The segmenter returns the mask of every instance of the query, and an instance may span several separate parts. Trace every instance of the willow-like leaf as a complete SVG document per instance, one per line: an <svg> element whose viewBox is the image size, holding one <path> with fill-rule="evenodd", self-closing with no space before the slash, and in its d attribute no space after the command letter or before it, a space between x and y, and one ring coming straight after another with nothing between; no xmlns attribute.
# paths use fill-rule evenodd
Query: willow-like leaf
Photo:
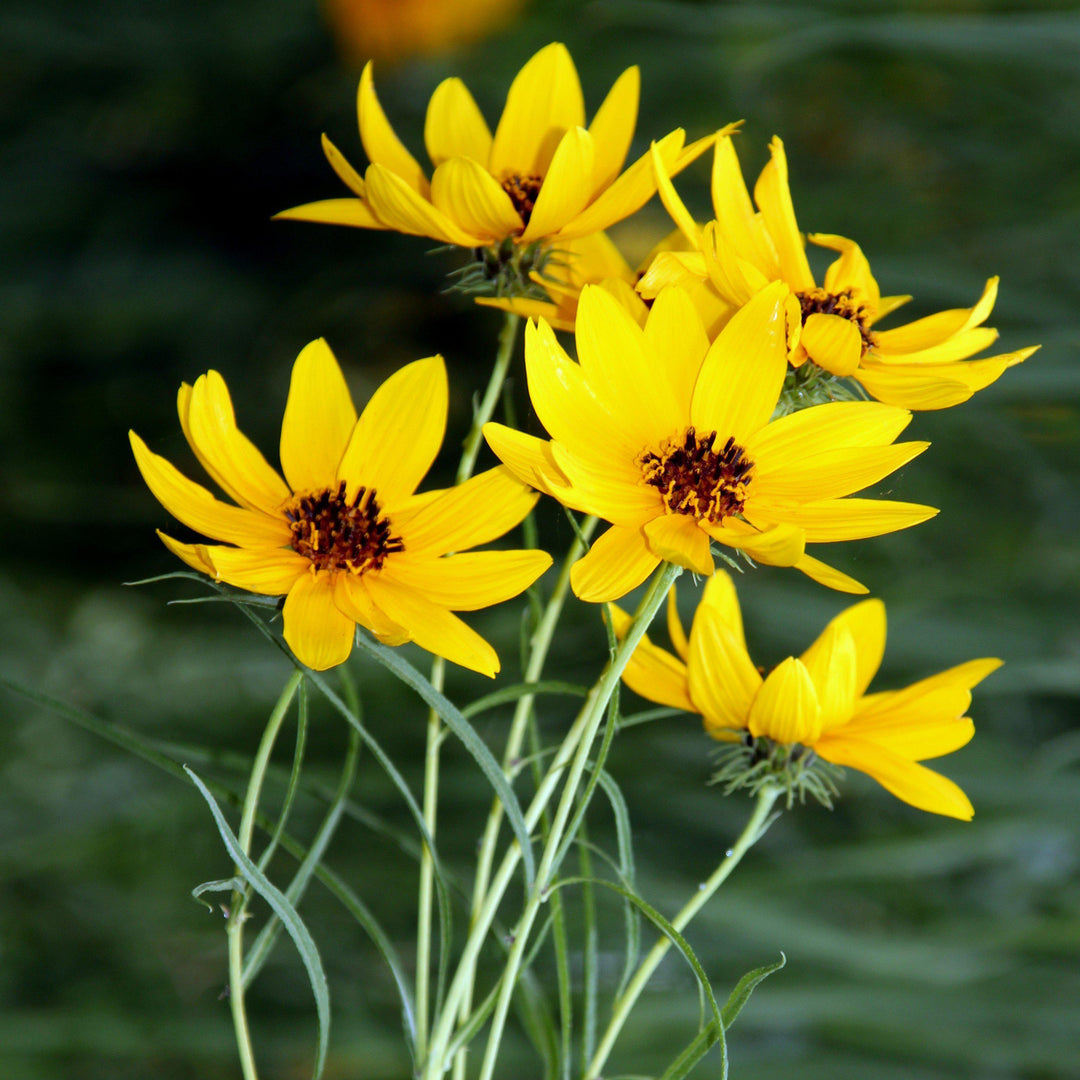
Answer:
<svg viewBox="0 0 1080 1080"><path fill-rule="evenodd" d="M628 809L620 788L609 772L600 771L600 784L609 801L615 821L617 845L619 856L618 872L625 887L633 891L635 887L636 870L633 849L633 838ZM626 933L626 949L623 971L615 996L620 997L637 965L640 949L640 915L631 903L623 902Z"/></svg>
<svg viewBox="0 0 1080 1080"><path fill-rule="evenodd" d="M721 1013L725 1031L730 1028L757 986L769 976L786 965L786 955L781 951L780 960L752 970L744 975L735 986L723 1008Z"/></svg>
<svg viewBox="0 0 1080 1080"><path fill-rule="evenodd" d="M460 710L463 717L469 719L499 705L515 701L528 695L559 694L584 698L588 692L587 687L555 680L545 680L532 683L521 683L500 689L477 699Z"/></svg>

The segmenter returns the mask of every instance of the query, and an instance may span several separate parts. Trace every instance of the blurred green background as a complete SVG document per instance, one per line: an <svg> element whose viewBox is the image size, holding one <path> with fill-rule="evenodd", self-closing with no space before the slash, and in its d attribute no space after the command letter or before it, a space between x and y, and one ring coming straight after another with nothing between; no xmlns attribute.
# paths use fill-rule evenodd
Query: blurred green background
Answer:
<svg viewBox="0 0 1080 1080"><path fill-rule="evenodd" d="M757 175L773 132L785 138L800 225L857 238L887 293L915 293L911 315L972 303L990 274L1003 278L994 324L1004 351L1041 341L1043 351L964 407L917 416L908 433L935 445L882 489L944 510L913 531L828 552L887 601L891 636L879 687L895 685L978 655L1002 656L1008 664L975 693L976 741L941 764L971 795L978 813L970 826L918 813L853 775L834 813L809 805L783 817L689 934L718 988L785 950L790 964L758 990L730 1037L734 1077L1045 1080L1080 1076L1080 769L1080 544L1080 262L1080 11L1074 3L689 3L549 0L533 4L499 35L450 55L380 67L378 90L398 130L419 154L425 101L441 77L460 73L494 123L512 75L541 44L563 39L577 60L591 113L621 69L640 63L644 86L636 147L680 124L694 137L742 116L738 147L748 176ZM440 292L456 260L416 238L269 221L277 209L343 193L318 149L322 129L360 165L354 110L356 76L311 0L7 1L0 10L0 437L3 453L2 674L148 737L213 749L221 761L190 754L203 772L237 784L234 755L250 755L287 667L228 605L165 606L200 592L182 581L128 589L122 583L176 568L152 531L170 523L137 476L124 433L134 426L155 449L190 467L174 412L175 387L213 366L230 382L243 428L272 455L293 357L311 337L327 336L360 399L401 362L442 351L451 367L453 401L445 473L492 355L500 317ZM226 1002L224 920L189 899L190 888L231 869L198 793L42 708L4 692L0 751L0 1076L10 1080L238 1077ZM689 717L630 729L616 743L612 761L636 825L641 893L671 914L721 857L749 808L707 787L710 744ZM325 954L335 1011L328 1078L408 1076L392 984L370 944L317 885L302 908ZM309 1076L315 1021L303 969L285 941L249 998L264 1080ZM741 583L752 648L763 663L802 649L846 600L778 570ZM415 870L391 838L348 819L328 861L369 900L409 957ZM690 971L669 959L619 1045L610 1073L656 1074L694 1034L698 1005ZM424 723L421 705L359 659L355 665L371 727L418 788ZM448 747L442 854L464 872L488 793L470 761ZM586 683L604 658L596 609L573 606L551 670ZM333 783L346 739L339 720L316 709L309 775ZM358 807L407 829L402 804L368 757L353 792ZM635 258L671 227L656 203L615 235ZM501 646L506 682L515 678L516 607L473 620ZM603 899L605 989L621 966L620 911ZM706 216L706 166L679 179L686 200ZM541 1075L517 1033L504 1076ZM461 702L488 686L458 672L449 690ZM542 719L557 735L571 706L553 698ZM304 797L294 831L314 827L321 805ZM549 512L544 537L564 549L568 530ZM505 714L480 723L498 751ZM608 817L596 813L593 838L610 841Z"/></svg>

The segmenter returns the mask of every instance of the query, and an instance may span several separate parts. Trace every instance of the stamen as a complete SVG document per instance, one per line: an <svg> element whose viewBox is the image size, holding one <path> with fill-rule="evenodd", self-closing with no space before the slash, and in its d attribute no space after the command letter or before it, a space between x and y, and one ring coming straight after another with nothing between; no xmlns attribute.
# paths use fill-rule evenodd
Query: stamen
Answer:
<svg viewBox="0 0 1080 1080"><path fill-rule="evenodd" d="M845 290L839 293L830 293L823 289L817 288L812 290L795 293L800 303L803 324L811 314L824 314L837 315L847 319L856 325L862 340L862 355L866 354L876 343L876 337L867 322L869 313L864 305L855 299L852 290Z"/></svg>
<svg viewBox="0 0 1080 1080"><path fill-rule="evenodd" d="M528 225L542 185L542 177L531 174L523 176L517 174L513 174L506 177L502 183L503 189L509 196L524 225Z"/></svg>
<svg viewBox="0 0 1080 1080"><path fill-rule="evenodd" d="M663 501L669 512L689 515L716 524L742 512L753 473L753 462L746 457L744 449L729 437L718 452L713 447L718 432L713 431L704 437L698 437L694 427L689 426L682 441L671 440L662 447L660 453L645 452L638 459L646 483L659 489Z"/></svg>
<svg viewBox="0 0 1080 1080"><path fill-rule="evenodd" d="M336 489L328 489L296 497L291 507L285 511L292 533L291 545L296 552L309 559L317 570L346 570L360 574L370 569L379 570L388 555L405 550L401 537L391 535L390 519L382 515L375 490L360 487L350 503L346 497L346 481L341 481Z"/></svg>

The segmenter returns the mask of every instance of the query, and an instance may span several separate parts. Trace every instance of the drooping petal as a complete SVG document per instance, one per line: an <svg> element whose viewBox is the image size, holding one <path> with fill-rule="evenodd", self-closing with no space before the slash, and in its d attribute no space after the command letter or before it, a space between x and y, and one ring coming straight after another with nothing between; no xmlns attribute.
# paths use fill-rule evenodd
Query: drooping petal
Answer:
<svg viewBox="0 0 1080 1080"><path fill-rule="evenodd" d="M747 652L740 633L736 632L719 607L701 603L695 616L689 642L688 673L690 695L697 709L703 712L707 729L746 729L752 705L762 683L762 678Z"/></svg>
<svg viewBox="0 0 1080 1080"><path fill-rule="evenodd" d="M355 636L355 622L341 612L334 603L330 574L305 573L296 579L285 600L283 611L285 640L301 663L315 670L326 670L347 660L352 650Z"/></svg>
<svg viewBox="0 0 1080 1080"><path fill-rule="evenodd" d="M483 434L491 449L513 475L524 484L546 494L564 493L569 482L556 463L551 450L551 443L497 423L484 424Z"/></svg>
<svg viewBox="0 0 1080 1080"><path fill-rule="evenodd" d="M460 78L449 78L441 82L430 98L426 114L424 136L426 148L433 165L437 167L449 159L465 157L486 168L490 153L492 138L489 128L473 97Z"/></svg>
<svg viewBox="0 0 1080 1080"><path fill-rule="evenodd" d="M804 529L807 543L835 542L871 537L913 526L929 519L939 512L936 508L917 504L884 500L853 498L841 498L809 503L785 509L780 513L764 508L754 513L764 521L776 519Z"/></svg>
<svg viewBox="0 0 1080 1080"><path fill-rule="evenodd" d="M857 769L869 775L899 799L919 809L969 821L974 812L969 799L955 783L925 767L903 758L868 740L844 738L834 734L821 741L816 748L821 756L836 764Z"/></svg>
<svg viewBox="0 0 1080 1080"><path fill-rule="evenodd" d="M239 545L265 548L288 544L291 534L285 517L273 517L223 503L216 499L203 487L187 479L166 459L152 452L134 432L128 433L138 467L152 493L169 513L191 529L217 540Z"/></svg>
<svg viewBox="0 0 1080 1080"><path fill-rule="evenodd" d="M274 220L291 220L383 230L390 227L382 222L367 203L359 198L337 198L317 201L291 208L273 215Z"/></svg>
<svg viewBox="0 0 1080 1080"><path fill-rule="evenodd" d="M576 596L587 602L605 602L619 599L642 582L661 561L649 550L641 529L614 525L592 543L587 554L571 568L571 586Z"/></svg>
<svg viewBox="0 0 1080 1080"><path fill-rule="evenodd" d="M493 176L502 177L509 174L543 176L564 132L585 123L584 101L577 72L569 53L562 43L552 43L539 51L528 61L513 80L493 141L489 166Z"/></svg>
<svg viewBox="0 0 1080 1080"><path fill-rule="evenodd" d="M746 526L736 520L732 520L724 524L714 525L703 522L702 527L716 540L726 545L742 550L754 560L766 565L781 566L793 566L803 556L806 539L802 528L788 523L760 527L756 529Z"/></svg>
<svg viewBox="0 0 1080 1080"><path fill-rule="evenodd" d="M691 399L697 376L709 347L709 340L699 317L688 294L682 288L667 288L657 295L649 312L645 327L645 341L651 345L655 356L664 358L656 375L667 380L674 397L676 411L684 418L689 416Z"/></svg>
<svg viewBox="0 0 1080 1080"><path fill-rule="evenodd" d="M188 544L176 540L160 530L156 530L158 536L169 550L192 568L211 577L215 577L215 570L209 555L209 546L204 544Z"/></svg>
<svg viewBox="0 0 1080 1080"><path fill-rule="evenodd" d="M870 590L859 581L823 562L804 553L793 565L804 574L820 584L838 591L857 595L867 594Z"/></svg>
<svg viewBox="0 0 1080 1080"><path fill-rule="evenodd" d="M518 595L535 582L552 564L551 556L540 550L468 552L439 558L409 558L408 554L386 562L380 574L381 578L418 591L432 602L455 611L471 611L491 606Z"/></svg>
<svg viewBox="0 0 1080 1080"><path fill-rule="evenodd" d="M556 147L520 242L527 243L556 233L586 206L591 196L591 179L595 157L592 139L588 131L580 126L566 131Z"/></svg>
<svg viewBox="0 0 1080 1080"><path fill-rule="evenodd" d="M776 247L780 269L786 282L793 290L802 291L813 289L815 285L796 220L789 187L786 157L782 141L775 135L770 144L771 159L762 171L754 188L754 198L760 209L769 233Z"/></svg>
<svg viewBox="0 0 1080 1080"><path fill-rule="evenodd" d="M595 196L610 185L619 174L625 161L635 131L640 95L640 72L638 66L631 66L619 76L596 113L588 129L593 141L595 154L590 195Z"/></svg>
<svg viewBox="0 0 1080 1080"><path fill-rule="evenodd" d="M347 481L349 498L362 487L375 490L383 509L391 509L412 494L431 466L441 446L445 432L448 404L448 385L445 365L440 355L410 363L393 374L375 391L356 423L338 467L338 478Z"/></svg>
<svg viewBox="0 0 1080 1080"><path fill-rule="evenodd" d="M636 693L650 701L689 712L699 712L688 694L686 665L676 657L655 645L646 634L633 653L622 675L623 681ZM621 640L625 635L632 621L631 616L613 604L608 606L616 636Z"/></svg>
<svg viewBox="0 0 1080 1080"><path fill-rule="evenodd" d="M508 468L501 466L483 472L456 486L419 498L415 510L408 506L395 512L392 521L394 530L404 538L406 553L411 556L439 556L452 551L459 552L499 538L523 520L538 500L537 493L518 480Z"/></svg>
<svg viewBox="0 0 1080 1080"><path fill-rule="evenodd" d="M204 550L212 565L215 578L236 587L260 594L273 596L287 594L301 575L310 575L311 562L290 548L239 548L210 545Z"/></svg>
<svg viewBox="0 0 1080 1080"><path fill-rule="evenodd" d="M211 370L197 379L193 387L181 386L178 398L178 411L184 434L203 467L225 492L244 507L275 517L291 493L282 479L253 444L237 428L232 402L225 381L218 372Z"/></svg>
<svg viewBox="0 0 1080 1080"><path fill-rule="evenodd" d="M649 521L643 526L650 550L659 558L687 568L703 576L711 576L714 571L714 563L710 548L710 538L698 525L694 518L679 514L664 514Z"/></svg>
<svg viewBox="0 0 1080 1080"><path fill-rule="evenodd" d="M338 573L333 580L333 596L336 607L350 619L372 632L381 643L394 646L402 644L411 639L409 632L389 618L374 602L364 581L365 576L348 573Z"/></svg>
<svg viewBox="0 0 1080 1080"><path fill-rule="evenodd" d="M377 164L394 174L421 198L426 199L429 193L428 181L422 168L397 137L383 111L374 90L372 62L368 61L363 70L358 89L357 106L360 137L369 161L373 164Z"/></svg>
<svg viewBox="0 0 1080 1080"><path fill-rule="evenodd" d="M827 635L845 630L854 642L856 655L854 692L857 697L863 695L880 665L884 652L886 637L886 617L884 604L879 599L869 599L853 605L832 619L818 639L802 654L803 661L811 671L815 670L818 655L826 647Z"/></svg>
<svg viewBox="0 0 1080 1080"><path fill-rule="evenodd" d="M376 216L387 227L406 234L426 236L444 243L467 247L483 246L487 238L470 233L438 209L425 197L420 195L394 172L378 164L371 164L366 173L368 202Z"/></svg>
<svg viewBox="0 0 1080 1080"><path fill-rule="evenodd" d="M804 321L800 337L800 343L812 361L834 375L844 377L852 374L858 367L862 354L863 344L859 329L853 321L838 315L813 313Z"/></svg>
<svg viewBox="0 0 1080 1080"><path fill-rule="evenodd" d="M776 404L788 367L786 302L789 292L785 283L775 282L759 293L733 316L710 347L695 386L691 408L691 419L700 434L716 430L721 444L729 435L744 447L749 437L767 424Z"/></svg>
<svg viewBox="0 0 1080 1080"><path fill-rule="evenodd" d="M324 339L319 338L304 347L293 366L289 392L281 427L280 456L285 475L294 491L300 492L331 487L337 478L337 470L357 419L357 414L340 366Z"/></svg>
<svg viewBox="0 0 1080 1080"><path fill-rule="evenodd" d="M769 673L757 694L750 709L747 726L753 736L765 736L785 745L799 744L813 746L821 733L822 715L814 682L802 661L790 656Z"/></svg>
<svg viewBox="0 0 1080 1080"><path fill-rule="evenodd" d="M381 575L370 575L368 586L373 601L390 619L404 628L415 643L434 654L492 678L500 669L499 659L491 645L454 614L414 590L392 581Z"/></svg>
<svg viewBox="0 0 1080 1080"><path fill-rule="evenodd" d="M431 184L431 196L434 206L449 219L459 224L470 234L487 238L488 242L516 234L521 229L521 221L508 194L482 166L468 157L455 157L444 161L435 170Z"/></svg>

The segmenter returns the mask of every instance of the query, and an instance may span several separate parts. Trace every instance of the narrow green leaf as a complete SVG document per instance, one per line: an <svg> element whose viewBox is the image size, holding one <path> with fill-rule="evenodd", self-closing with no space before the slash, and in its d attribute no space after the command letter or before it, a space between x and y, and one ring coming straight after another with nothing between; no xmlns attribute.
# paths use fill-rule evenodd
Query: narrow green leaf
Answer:
<svg viewBox="0 0 1080 1080"><path fill-rule="evenodd" d="M628 808L620 788L610 773L603 771L600 775L600 784L609 801L615 821L619 864L618 870L623 883L629 890L634 890L636 872L633 849L633 837ZM637 965L640 949L640 915L631 903L623 901L626 936L626 946L623 970L615 996L620 997Z"/></svg>
<svg viewBox="0 0 1080 1080"><path fill-rule="evenodd" d="M725 1031L730 1028L757 986L769 976L786 965L786 957L782 951L779 960L746 973L735 986L723 1008L721 1013Z"/></svg>
<svg viewBox="0 0 1080 1080"><path fill-rule="evenodd" d="M318 1047L313 1076L317 1080L321 1077L328 1047L330 1014L328 986L317 949L309 932L290 902L260 871L245 852L228 825L212 794L193 771L185 767L185 771L199 790L209 807L229 855L241 869L245 878L255 892L263 898L279 918L294 941L308 974L316 1005L318 1021Z"/></svg>
<svg viewBox="0 0 1080 1080"><path fill-rule="evenodd" d="M463 717L469 719L499 705L515 701L528 695L557 694L584 698L588 692L587 687L556 680L545 680L531 683L520 683L500 689L477 699L460 710Z"/></svg>
<svg viewBox="0 0 1080 1080"><path fill-rule="evenodd" d="M308 697L306 680L301 680L298 696L298 715L296 741L292 765L284 799L275 830L260 857L258 863L259 869L265 873L276 850L292 808L295 797L299 787L301 770L306 743L308 716Z"/></svg>
<svg viewBox="0 0 1080 1080"><path fill-rule="evenodd" d="M721 1043L722 1051L721 1078L726 1080L728 1071L727 1054L723 1039L721 1026L714 1020L704 1027L685 1049L679 1055L662 1075L661 1080L683 1080L718 1041Z"/></svg>
<svg viewBox="0 0 1080 1080"><path fill-rule="evenodd" d="M227 879L221 879L209 881L202 883L191 890L191 896L196 900L206 905L210 913L214 911L213 905L202 899L203 894L207 892L224 892L243 891L246 885L242 878L234 877Z"/></svg>
<svg viewBox="0 0 1080 1080"><path fill-rule="evenodd" d="M475 760L503 804L508 820L520 846L527 887L531 888L535 877L535 866L528 830L519 803L500 766L489 749L468 721L446 697L434 688L426 678L394 650L370 640L363 634L357 634L357 642L361 650L368 653L416 692L454 732Z"/></svg>

